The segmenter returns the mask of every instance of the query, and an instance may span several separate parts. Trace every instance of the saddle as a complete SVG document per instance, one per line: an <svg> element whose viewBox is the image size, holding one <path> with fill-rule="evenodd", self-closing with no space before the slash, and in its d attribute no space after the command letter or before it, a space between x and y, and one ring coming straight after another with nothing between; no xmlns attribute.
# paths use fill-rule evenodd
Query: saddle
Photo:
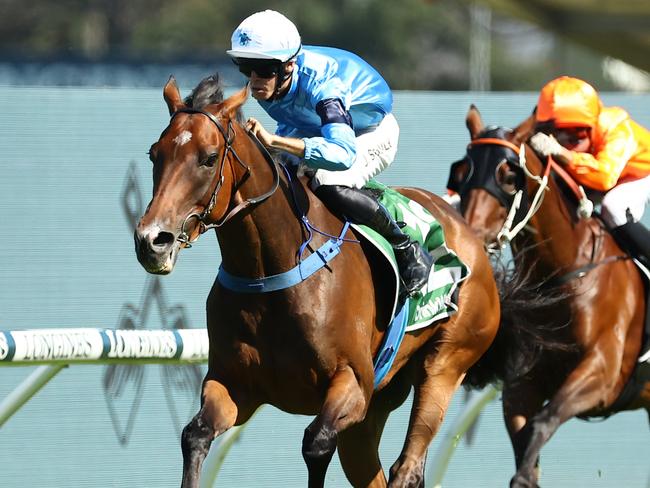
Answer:
<svg viewBox="0 0 650 488"><path fill-rule="evenodd" d="M298 250L299 262L294 268L279 274L257 278L248 278L231 275L221 265L215 280L222 286L238 293L267 293L292 287L306 280L324 267L342 251L341 246L350 240L345 237L350 225L366 244L375 249L380 257L371 261L378 262L385 279L383 284L392 290L392 301L387 303L391 313L382 344L375 358L375 387L379 384L391 366L405 332L416 330L453 315L458 308L458 287L470 274L470 269L446 246L442 226L424 207L385 185L371 180L366 187L375 193L381 203L392 215L396 221L404 222L403 232L413 240L418 242L430 253L434 260L427 282L416 296L408 299L400 294L400 275L393 247L386 239L369 227L345 221L339 235L329 235L318 229L309 221L297 195L296 174L284 165L280 165L288 179L297 216L306 230L308 237ZM324 234L330 238L322 246L303 258L304 252L308 246L314 233Z"/></svg>
<svg viewBox="0 0 650 488"><path fill-rule="evenodd" d="M400 294L400 281L398 267L392 246L386 239L369 227L363 225L351 224L357 233L379 252L384 263L392 272L386 272L386 279L391 280L393 291L391 321L386 330L383 341L375 360L375 387L379 384L391 366L403 337L407 333L430 325L437 321L450 316L457 311L458 287L470 274L470 270L445 243L444 232L440 224L424 207L389 187L371 179L366 186L402 227L402 231L421 244L434 258L428 282L420 292L409 299Z"/></svg>

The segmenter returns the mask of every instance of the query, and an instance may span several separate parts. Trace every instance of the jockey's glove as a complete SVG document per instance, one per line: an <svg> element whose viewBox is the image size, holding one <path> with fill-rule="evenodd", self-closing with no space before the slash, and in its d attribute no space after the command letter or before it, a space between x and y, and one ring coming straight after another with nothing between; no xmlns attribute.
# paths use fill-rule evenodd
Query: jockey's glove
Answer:
<svg viewBox="0 0 650 488"><path fill-rule="evenodd" d="M539 154L545 157L550 156L554 158L557 157L560 159L566 158L566 149L561 146L554 137L541 132L538 132L530 138L529 145Z"/></svg>

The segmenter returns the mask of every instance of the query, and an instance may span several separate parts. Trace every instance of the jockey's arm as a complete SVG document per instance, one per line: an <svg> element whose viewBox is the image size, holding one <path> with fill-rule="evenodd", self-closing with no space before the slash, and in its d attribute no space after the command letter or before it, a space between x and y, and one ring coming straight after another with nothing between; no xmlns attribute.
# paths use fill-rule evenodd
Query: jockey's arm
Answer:
<svg viewBox="0 0 650 488"><path fill-rule="evenodd" d="M627 162L636 149L636 142L629 131L617 130L609 133L605 142L595 155L588 152L577 152L562 147L554 138L543 133L535 134L529 141L532 147L539 153L545 156L551 156L557 162L565 166L571 175L581 184L599 191L607 191L615 186Z"/></svg>
<svg viewBox="0 0 650 488"><path fill-rule="evenodd" d="M608 132L604 143L596 154L572 152L569 168L578 181L594 189L601 191L608 191L617 184L618 180L626 165L638 147L637 142L628 123L623 123Z"/></svg>
<svg viewBox="0 0 650 488"><path fill-rule="evenodd" d="M296 138L292 137L288 137L276 135L272 135L270 147L284 151L303 159L305 155L305 143L303 139Z"/></svg>
<svg viewBox="0 0 650 488"><path fill-rule="evenodd" d="M246 128L258 138L262 144L267 147L276 149L287 152L304 159L305 151L305 144L302 138L283 136L276 134L272 134L267 131L259 121L253 118L249 118L246 124Z"/></svg>
<svg viewBox="0 0 650 488"><path fill-rule="evenodd" d="M325 137L301 138L289 137L269 133L257 120L250 118L247 124L248 129L257 136L260 141L267 147L284 151L305 160L306 164L315 169L321 168L331 170L344 170L349 168L352 164L356 155L355 135L349 126L337 127L331 126L339 126L343 124L329 124L321 130Z"/></svg>
<svg viewBox="0 0 650 488"><path fill-rule="evenodd" d="M305 148L304 161L310 168L338 171L349 169L356 159L356 136L353 128L351 116L340 97L324 98L316 104L316 111L321 120L321 137L304 138Z"/></svg>
<svg viewBox="0 0 650 488"><path fill-rule="evenodd" d="M317 105L317 112L321 119L321 136L300 138L269 133L260 122L253 118L248 119L246 126L265 146L284 151L303 159L308 167L315 169L323 169L337 171L349 169L356 159L356 136L352 127L351 117L339 99L327 99Z"/></svg>
<svg viewBox="0 0 650 488"><path fill-rule="evenodd" d="M307 165L315 169L323 169L333 171L342 171L350 168L356 159L356 137L354 132L349 125L338 123L325 124L321 129L322 137L313 137L303 139L305 146L304 160Z"/></svg>
<svg viewBox="0 0 650 488"><path fill-rule="evenodd" d="M303 159L308 166L315 169L342 170L350 168L356 156L356 146L354 133L348 125L344 127L329 127L323 128L324 137L298 138L281 136L276 134L270 134L263 139L258 135L259 140L268 147L284 151ZM348 128L352 135L347 134ZM340 124L328 124L332 125L342 125Z"/></svg>

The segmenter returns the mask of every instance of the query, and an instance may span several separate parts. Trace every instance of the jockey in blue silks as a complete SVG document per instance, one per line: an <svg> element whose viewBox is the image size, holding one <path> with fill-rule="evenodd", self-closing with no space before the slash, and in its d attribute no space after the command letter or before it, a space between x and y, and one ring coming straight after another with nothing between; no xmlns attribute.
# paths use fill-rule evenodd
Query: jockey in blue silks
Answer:
<svg viewBox="0 0 650 488"><path fill-rule="evenodd" d="M427 282L433 259L420 244L406 235L388 212L363 185L393 162L397 150L399 127L392 113L392 93L386 82L375 69L355 54L340 49L303 45L296 26L282 14L269 9L254 14L245 19L232 34L232 49L227 52L244 75L250 78L251 93L261 106L278 124L275 134L268 133L258 120L250 118L245 126L266 146L284 151L314 171L310 185L318 197L331 209L354 223L366 225L385 237L394 249L401 277L408 295L415 293Z"/></svg>

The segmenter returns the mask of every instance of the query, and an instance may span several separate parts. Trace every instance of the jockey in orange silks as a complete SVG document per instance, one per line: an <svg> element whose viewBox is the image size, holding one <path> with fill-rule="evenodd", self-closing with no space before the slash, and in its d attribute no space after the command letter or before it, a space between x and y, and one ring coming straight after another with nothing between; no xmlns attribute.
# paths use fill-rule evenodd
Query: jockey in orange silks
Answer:
<svg viewBox="0 0 650 488"><path fill-rule="evenodd" d="M551 81L542 88L536 109L537 133L530 140L530 144L540 155L549 156L565 167L578 183L603 194L601 212L604 220L614 235L632 254L646 262L650 256L650 232L639 222L650 199L650 131L633 121L625 110L619 107L604 107L595 89L583 80L566 76Z"/></svg>

